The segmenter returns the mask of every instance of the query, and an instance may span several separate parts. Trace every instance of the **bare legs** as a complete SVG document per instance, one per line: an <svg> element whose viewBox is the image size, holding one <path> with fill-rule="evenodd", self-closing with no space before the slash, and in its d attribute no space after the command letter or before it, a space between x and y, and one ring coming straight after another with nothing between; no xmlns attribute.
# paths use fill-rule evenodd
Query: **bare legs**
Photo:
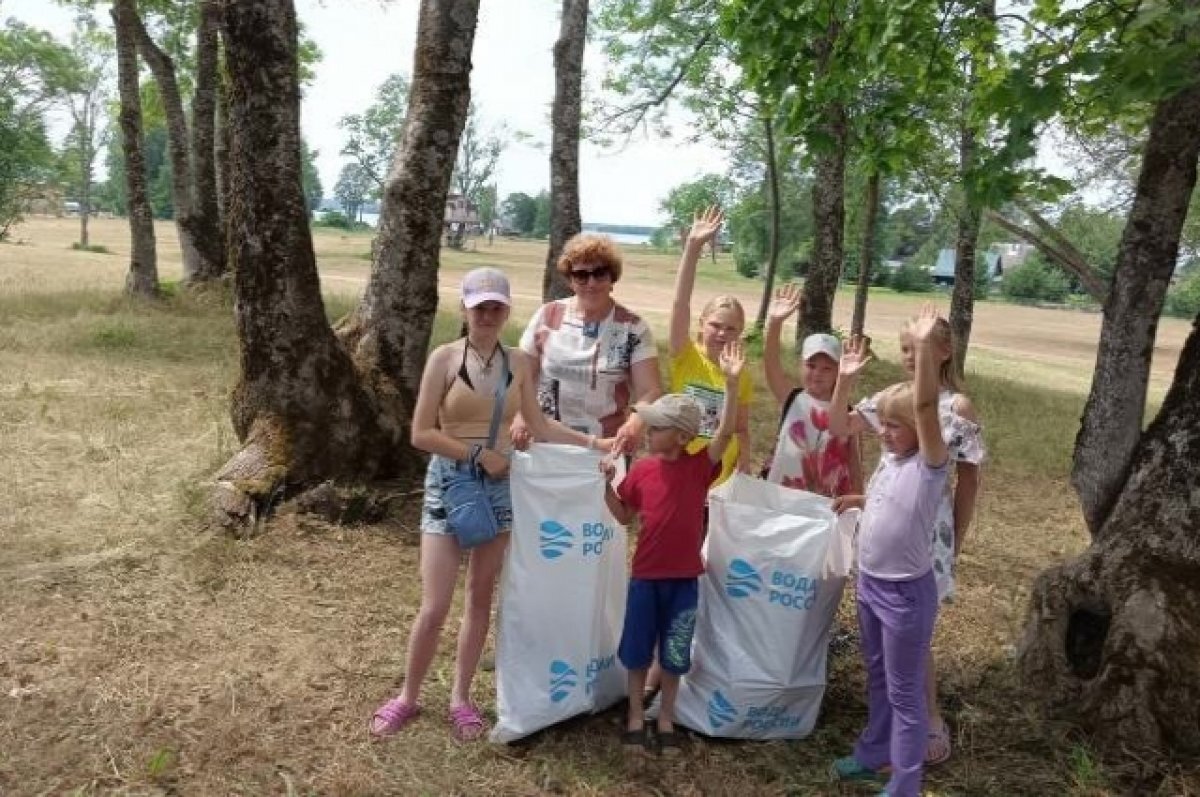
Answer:
<svg viewBox="0 0 1200 797"><path fill-rule="evenodd" d="M453 535L422 534L420 558L422 589L421 606L413 626L409 640L405 681L400 696L404 703L411 705L418 703L421 686L436 653L439 636L451 605L461 559L461 550ZM492 541L471 551L467 573L467 585L462 623L459 634L454 679L450 704L452 708L469 702L470 687L485 643L490 620L490 609L496 580L501 568L508 535L502 534Z"/></svg>

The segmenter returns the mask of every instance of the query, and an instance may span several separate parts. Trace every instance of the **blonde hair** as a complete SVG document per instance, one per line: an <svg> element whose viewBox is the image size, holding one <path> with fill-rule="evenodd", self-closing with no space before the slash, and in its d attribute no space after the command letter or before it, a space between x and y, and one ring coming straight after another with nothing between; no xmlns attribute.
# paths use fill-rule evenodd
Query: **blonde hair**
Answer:
<svg viewBox="0 0 1200 797"><path fill-rule="evenodd" d="M708 301L701 310L699 316L701 327L711 315L720 310L731 310L735 312L739 320L739 326L744 329L746 316L744 308L738 299L730 295L719 295ZM697 332L697 342L700 341L702 332Z"/></svg>
<svg viewBox="0 0 1200 797"><path fill-rule="evenodd" d="M895 384L881 391L876 404L877 412L880 420L889 420L901 423L912 429L916 430L916 416L914 402L913 382L908 381Z"/></svg>
<svg viewBox="0 0 1200 797"><path fill-rule="evenodd" d="M949 323L945 318L938 317L935 323L932 339L945 350L946 358L939 364L939 384L956 392L964 392L964 385L956 370L954 363L954 335ZM919 320L915 317L911 317L902 324L899 335L902 337L906 335L911 336L911 327Z"/></svg>

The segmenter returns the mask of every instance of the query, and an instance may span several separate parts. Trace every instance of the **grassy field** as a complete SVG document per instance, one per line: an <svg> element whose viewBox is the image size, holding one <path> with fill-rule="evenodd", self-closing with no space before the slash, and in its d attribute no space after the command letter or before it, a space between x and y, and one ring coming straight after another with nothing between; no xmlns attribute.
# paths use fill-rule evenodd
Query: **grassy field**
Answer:
<svg viewBox="0 0 1200 797"><path fill-rule="evenodd" d="M120 296L129 245L123 222L97 220L93 240L111 253L72 251L73 221L35 219L16 229L17 244L0 244L0 451L0 606L0 794L423 794L840 795L825 777L829 759L847 750L865 717L861 671L855 649L836 650L821 724L812 738L796 743L725 743L695 738L681 761L630 777L621 766L616 712L565 724L514 747L456 746L442 717L449 688L454 621L428 682L425 717L401 737L381 744L366 738L368 714L400 683L406 631L417 607L415 500L396 519L377 526L337 527L292 516L279 517L260 538L240 542L210 533L202 522L208 479L236 447L228 418L228 394L238 367L231 309L220 300L178 296L150 306ZM928 775L929 795L1101 795L1127 792L1140 764L1134 761L1099 761L1073 728L1042 721L1018 685L1012 660L1033 575L1087 544L1068 478L1070 450L1090 375L1099 321L1094 315L984 303L977 309L969 385L984 419L991 453L977 523L961 563L959 600L940 620L936 644L957 754ZM501 242L444 257L445 298L463 270L486 261L513 275L520 318L536 307L544 248L533 243ZM368 274L369 236L324 230L315 240L331 316L351 308ZM662 328L673 276L673 258L632 252L618 294ZM871 298L870 323L884 361L874 368L867 389L896 378L894 331L921 299L882 293ZM697 297L732 291L754 303L756 283L733 277L727 261L703 268ZM1168 383L1187 325L1164 320L1153 380L1159 394ZM1200 768L1180 763L1140 793L1200 794ZM757 448L765 449L778 415L760 389L754 420ZM158 227L163 279L178 278L178 252L172 227ZM457 326L449 304L438 333L447 336ZM481 675L478 695L491 703L491 673Z"/></svg>

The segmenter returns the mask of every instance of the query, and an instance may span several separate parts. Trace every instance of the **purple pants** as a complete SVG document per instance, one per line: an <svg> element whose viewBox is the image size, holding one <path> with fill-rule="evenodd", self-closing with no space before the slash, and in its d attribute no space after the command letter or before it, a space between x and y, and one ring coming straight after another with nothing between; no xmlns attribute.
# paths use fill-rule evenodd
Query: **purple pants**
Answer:
<svg viewBox="0 0 1200 797"><path fill-rule="evenodd" d="M857 604L862 650L867 675L868 695L868 722L855 747L854 757L862 766L878 769L890 764L893 772L887 787L888 797L919 797L923 764L927 746L928 720L925 689L926 666L938 605L935 576L932 570L919 578L909 581L887 581L859 572L857 591Z"/></svg>

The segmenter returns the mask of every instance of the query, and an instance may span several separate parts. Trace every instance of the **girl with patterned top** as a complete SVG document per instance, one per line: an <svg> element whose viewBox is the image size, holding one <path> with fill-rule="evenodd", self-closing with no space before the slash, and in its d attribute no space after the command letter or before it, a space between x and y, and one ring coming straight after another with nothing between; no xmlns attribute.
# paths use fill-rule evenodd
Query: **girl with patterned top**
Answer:
<svg viewBox="0 0 1200 797"><path fill-rule="evenodd" d="M841 356L841 344L836 337L826 334L809 335L801 345L802 386L797 386L787 374L782 363L780 338L784 322L801 308L801 288L794 283L779 287L770 308L764 346L764 367L767 384L782 408L780 425L774 452L763 469L763 477L774 483L835 498L862 493L863 487L858 435L834 434L830 426L830 406Z"/></svg>
<svg viewBox="0 0 1200 797"><path fill-rule="evenodd" d="M933 566L939 601L952 601L955 589L955 564L974 516L980 481L980 466L985 456L981 430L973 404L964 392L953 364L953 341L949 322L939 317L933 329L934 352L939 368L938 413L943 436L953 464L953 485L949 479L944 486L933 527ZM927 704L930 715L927 764L936 765L948 759L951 753L949 730L937 703L936 671L931 649L926 673ZM881 427L878 412L879 393L861 400L852 412L840 407L831 412L830 423L834 430L856 432L867 430L878 433ZM917 318L905 322L900 331L901 360L910 377L915 371L915 349L912 330ZM847 355L862 360L870 358L862 341L854 340L847 346Z"/></svg>

